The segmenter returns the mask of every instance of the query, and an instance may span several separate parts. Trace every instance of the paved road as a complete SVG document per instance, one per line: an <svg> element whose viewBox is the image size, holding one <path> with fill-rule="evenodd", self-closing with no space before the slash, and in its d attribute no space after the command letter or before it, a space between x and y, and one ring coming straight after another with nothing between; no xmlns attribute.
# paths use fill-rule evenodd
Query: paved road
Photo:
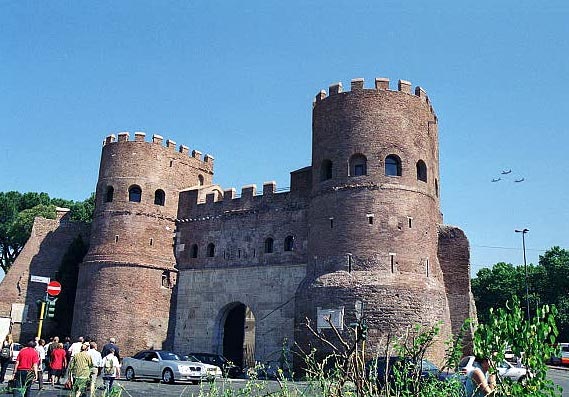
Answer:
<svg viewBox="0 0 569 397"><path fill-rule="evenodd" d="M159 396L168 397L182 397L199 396L201 390L206 396L211 387L219 389L218 395L223 395L223 388L239 389L252 385L246 380L236 379L238 380L219 380L212 384L208 383L204 383L200 385L182 384L169 385L150 381L141 381L129 382L122 380L115 382L124 388L123 397L155 397ZM552 369L549 373L550 378L564 389L563 393L563 397L569 397L569 370L564 370ZM54 388L49 387L41 391L37 390L37 385L34 385L32 395L34 397L69 397L71 393L58 387ZM259 392L255 395L266 395L270 391L275 391L279 389L279 384L274 381L257 381L253 387ZM300 391L307 392L310 386L304 382L290 382L287 384L290 389L295 388ZM7 397L13 395L0 392L0 397ZM97 391L97 397L102 396L102 391ZM313 393L306 393L307 396Z"/></svg>

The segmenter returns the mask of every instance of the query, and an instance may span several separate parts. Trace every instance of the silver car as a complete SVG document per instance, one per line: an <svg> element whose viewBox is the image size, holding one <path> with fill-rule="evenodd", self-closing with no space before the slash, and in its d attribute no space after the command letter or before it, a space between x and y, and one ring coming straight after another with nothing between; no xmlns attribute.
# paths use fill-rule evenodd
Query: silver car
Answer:
<svg viewBox="0 0 569 397"><path fill-rule="evenodd" d="M527 368L514 366L506 361L504 361L496 364L496 368L498 372L498 376L501 378L508 378L515 382L523 383L527 377ZM472 356L465 356L459 364L459 372L464 376L471 372L475 367L474 362L476 357Z"/></svg>
<svg viewBox="0 0 569 397"><path fill-rule="evenodd" d="M136 378L148 378L161 380L165 383L173 383L176 381L189 381L195 384L205 380L212 380L222 377L221 369L215 366L198 362L188 361L183 361L178 355L168 351L160 350L146 350L138 353L131 357L124 358L121 366L124 370L124 375L127 380L133 380Z"/></svg>

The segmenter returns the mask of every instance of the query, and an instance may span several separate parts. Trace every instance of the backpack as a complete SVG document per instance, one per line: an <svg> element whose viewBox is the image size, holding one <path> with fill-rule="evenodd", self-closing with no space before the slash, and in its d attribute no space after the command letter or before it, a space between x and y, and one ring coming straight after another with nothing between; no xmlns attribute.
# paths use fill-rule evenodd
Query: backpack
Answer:
<svg viewBox="0 0 569 397"><path fill-rule="evenodd" d="M5 359L10 358L10 347L3 347L0 352L0 357Z"/></svg>
<svg viewBox="0 0 569 397"><path fill-rule="evenodd" d="M103 375L108 376L115 376L114 361L112 358L106 357L105 360L105 362L103 370Z"/></svg>

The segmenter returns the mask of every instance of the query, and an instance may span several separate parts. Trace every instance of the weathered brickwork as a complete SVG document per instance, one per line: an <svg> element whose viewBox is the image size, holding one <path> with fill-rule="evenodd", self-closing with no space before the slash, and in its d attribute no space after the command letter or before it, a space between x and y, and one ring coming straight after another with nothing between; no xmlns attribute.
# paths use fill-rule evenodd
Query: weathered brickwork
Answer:
<svg viewBox="0 0 569 397"><path fill-rule="evenodd" d="M29 281L32 275L54 279L61 265L63 257L71 244L76 237L81 236L85 242L89 241L90 225L79 222L72 222L68 220L68 209L57 209L57 219L36 218L32 228L31 236L11 268L2 281L1 285L2 293L0 299L0 316L13 318L12 331L14 339L24 342L32 339L37 334L38 326L37 320L39 316L36 300L44 298L47 284ZM44 335L49 333L55 323L46 320L44 327ZM18 305L23 309L23 317L21 321L16 314L12 312Z"/></svg>
<svg viewBox="0 0 569 397"><path fill-rule="evenodd" d="M438 119L424 90L401 79L392 91L388 79L378 78L373 89L364 88L364 79L355 79L346 93L338 82L316 96L313 106L312 165L291 172L290 192L278 192L275 182L266 182L260 189L253 185L227 190L213 183L213 158L156 136L146 143L144 133L123 133L104 139L89 252L80 267L73 329L75 335L85 334L101 340L115 335L127 355L141 348L172 347L180 353L199 351L225 353L230 325L254 329L243 336L243 353L261 362L272 360L283 344L324 348L309 334L305 322L317 323L318 310L343 310L345 325L355 320L355 304L361 302L368 327L369 352L381 347L387 337L403 333L412 325L442 323L441 335L428 355L439 362L444 354L443 340L458 329L466 317L475 314L470 290L468 241L460 229L444 226L440 211L439 182ZM241 323L234 319L237 313L247 313Z"/></svg>
<svg viewBox="0 0 569 397"><path fill-rule="evenodd" d="M173 287L177 278L176 260L174 254L174 243L179 192L183 189L211 184L213 172L213 158L181 146L177 150L175 142L168 140L164 143L162 137L154 135L151 142L146 142L144 133L135 133L133 141L127 133L118 133L118 139L111 135L104 142L96 194L96 206L92 228L92 238L89 251L80 267L73 324L74 335L88 335L102 341L114 335L124 348L124 355L140 349L162 347L167 338Z"/></svg>

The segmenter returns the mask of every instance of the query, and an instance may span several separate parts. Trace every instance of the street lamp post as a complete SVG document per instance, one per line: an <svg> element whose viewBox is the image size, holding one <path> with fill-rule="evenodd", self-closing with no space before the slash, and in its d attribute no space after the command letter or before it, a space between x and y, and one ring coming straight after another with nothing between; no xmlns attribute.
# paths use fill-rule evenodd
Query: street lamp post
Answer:
<svg viewBox="0 0 569 397"><path fill-rule="evenodd" d="M515 232L517 233L521 233L522 235L523 255L524 263L525 275L526 297L527 315L529 321L530 319L530 315L529 296L528 277L527 266L526 257L525 238L525 234L530 230L526 228L520 230L516 229Z"/></svg>

